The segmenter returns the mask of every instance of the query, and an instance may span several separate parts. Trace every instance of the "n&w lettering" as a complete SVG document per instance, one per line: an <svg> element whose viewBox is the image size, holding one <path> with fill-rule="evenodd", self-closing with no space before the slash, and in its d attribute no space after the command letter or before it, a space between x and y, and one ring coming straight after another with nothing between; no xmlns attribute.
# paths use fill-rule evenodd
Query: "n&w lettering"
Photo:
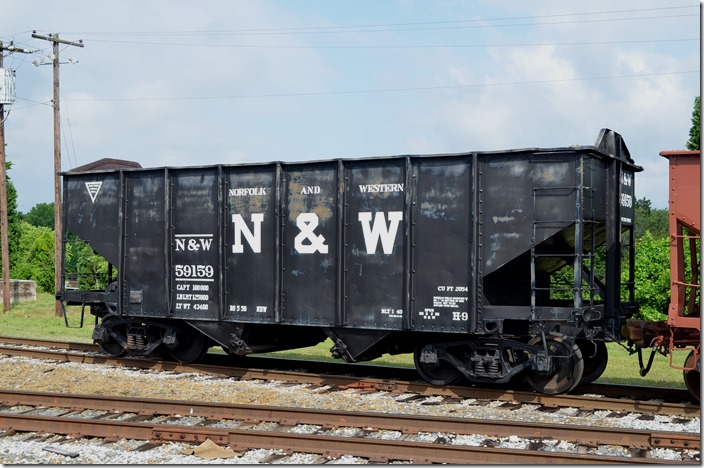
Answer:
<svg viewBox="0 0 704 468"><path fill-rule="evenodd" d="M312 254L316 252L328 254L328 247L325 243L325 239L323 235L317 235L313 232L319 223L319 217L314 213L301 213L297 218L296 224L300 231L294 240L296 251L302 254Z"/></svg>
<svg viewBox="0 0 704 468"><path fill-rule="evenodd" d="M399 224L403 218L403 213L400 211L392 211L388 213L389 222L388 226L383 212L376 212L373 225L371 225L372 217L372 212L362 212L358 213L358 219L361 223L367 252L367 254L375 254L379 240L380 238L384 254L388 255L392 254L395 240Z"/></svg>
<svg viewBox="0 0 704 468"><path fill-rule="evenodd" d="M391 211L387 213L377 212L373 217L371 212L358 212L358 219L361 225L367 254L375 255L380 241L384 255L392 255L399 225L403 219L403 211ZM328 253L328 246L323 235L314 233L319 224L318 216L314 213L302 213L297 217L296 224L300 233L294 238L294 247L297 252L303 254ZM261 253L261 228L264 218L264 213L252 213L250 216L251 228L240 214L232 214L232 220L234 227L234 243L232 247L232 253L244 253L243 236L254 253Z"/></svg>
<svg viewBox="0 0 704 468"><path fill-rule="evenodd" d="M249 229L248 225L240 214L232 214L232 221L234 224L234 243L232 247L233 253L244 253L244 247L242 243L242 236L244 236L254 253L261 253L261 227L264 217L263 213L252 213L250 219L253 224L253 231Z"/></svg>

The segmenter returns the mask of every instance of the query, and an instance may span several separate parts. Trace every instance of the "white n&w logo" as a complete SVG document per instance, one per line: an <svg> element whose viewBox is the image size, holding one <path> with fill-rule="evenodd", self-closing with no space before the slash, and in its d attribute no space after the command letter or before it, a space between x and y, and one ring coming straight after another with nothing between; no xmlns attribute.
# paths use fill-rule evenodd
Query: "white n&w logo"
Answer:
<svg viewBox="0 0 704 468"><path fill-rule="evenodd" d="M93 203L95 203L96 198L100 189L102 185L102 182L98 181L96 182L86 182L85 185L89 194L90 197Z"/></svg>

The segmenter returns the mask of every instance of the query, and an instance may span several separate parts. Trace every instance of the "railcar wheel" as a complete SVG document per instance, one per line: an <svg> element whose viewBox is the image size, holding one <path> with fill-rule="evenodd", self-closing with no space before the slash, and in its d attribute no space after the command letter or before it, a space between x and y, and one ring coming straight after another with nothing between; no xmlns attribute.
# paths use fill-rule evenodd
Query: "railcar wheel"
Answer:
<svg viewBox="0 0 704 468"><path fill-rule="evenodd" d="M525 377L528 384L538 392L546 394L558 394L570 391L580 382L584 369L584 361L579 347L575 344L570 345L566 337L560 334L551 334L546 337L548 351L551 357L551 370L546 372L537 371L530 369L526 371ZM541 345L541 337L535 337L527 344L534 345Z"/></svg>
<svg viewBox="0 0 704 468"><path fill-rule="evenodd" d="M126 344L127 340L127 323L118 317L112 316L108 316L101 322L101 326L107 333L108 338L102 342L96 341L104 353L114 358L123 356L127 354Z"/></svg>
<svg viewBox="0 0 704 468"><path fill-rule="evenodd" d="M585 340L578 340L577 343L582 354L584 365L584 371L579 383L584 384L590 383L596 380L602 375L608 364L608 351L605 343L600 341L598 342L593 342Z"/></svg>
<svg viewBox="0 0 704 468"><path fill-rule="evenodd" d="M209 348L209 339L201 333L192 330L187 333L182 331L178 333L178 344L172 348L166 347L167 351L173 359L182 363L191 363L200 360L207 352Z"/></svg>
<svg viewBox="0 0 704 468"><path fill-rule="evenodd" d="M685 362L685 367L694 367L694 370L687 370L683 371L684 380L687 388L694 398L698 401L700 401L701 395L701 375L700 368L701 362L697 353L693 350L689 354Z"/></svg>
<svg viewBox="0 0 704 468"><path fill-rule="evenodd" d="M421 358L425 345L420 344L416 348L414 354L414 360L415 366L420 376L429 383L440 386L450 385L459 382L463 377L462 373L446 361L440 359L435 363L431 363L423 362Z"/></svg>

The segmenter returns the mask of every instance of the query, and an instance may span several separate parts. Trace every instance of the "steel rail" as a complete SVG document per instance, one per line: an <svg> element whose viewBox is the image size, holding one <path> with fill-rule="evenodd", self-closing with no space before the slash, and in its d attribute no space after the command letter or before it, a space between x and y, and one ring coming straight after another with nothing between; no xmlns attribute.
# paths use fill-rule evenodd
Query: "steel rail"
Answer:
<svg viewBox="0 0 704 468"><path fill-rule="evenodd" d="M566 395L555 396L515 391L506 391L461 387L431 387L421 383L393 381L381 379L360 379L356 377L334 376L265 369L237 368L226 366L215 366L204 364L186 364L142 358L112 358L102 355L89 355L38 350L0 347L0 355L6 350L8 354L45 359L53 359L58 361L108 365L180 372L193 372L249 379L277 380L294 381L300 383L346 387L369 388L388 391L417 393L424 395L440 395L467 398L504 400L550 406L573 407L600 410L639 412L655 414L699 416L700 410L698 406L646 401L637 401L603 398L587 398L582 396Z"/></svg>
<svg viewBox="0 0 704 468"><path fill-rule="evenodd" d="M48 347L60 349L69 349L90 352L102 352L98 345L91 343L69 342L53 340L18 337L12 337L0 336L0 342L6 344L23 345L41 347Z"/></svg>
<svg viewBox="0 0 704 468"><path fill-rule="evenodd" d="M383 375L384 380L388 374L402 374L398 377L410 380L417 376L415 369L408 367L397 367L377 365L373 363L358 363L354 364L332 361L302 360L256 355L249 355L244 357L253 368L262 367L270 368L279 367L307 368L307 373L320 373L320 368L325 368L325 374L337 372L348 375L353 372L355 376ZM605 396L620 397L626 395L631 398L645 399L652 398L654 394L661 399L667 399L676 401L687 400L691 397L690 393L685 389L658 387L649 387L604 383L579 384L571 394L597 394ZM38 339L0 336L0 343L71 350L88 352L103 353L99 346L91 343L72 342ZM206 364L218 364L214 361L227 359L227 355L216 353L208 353Z"/></svg>
<svg viewBox="0 0 704 468"><path fill-rule="evenodd" d="M700 433L688 433L572 425L475 419L469 418L363 412L235 404L159 399L115 397L81 394L0 390L0 403L7 406L21 405L88 409L119 413L133 413L155 415L185 415L210 419L229 419L249 421L271 421L284 425L307 424L323 426L373 428L383 430L398 430L404 433L432 432L462 434L478 434L494 437L550 438L578 443L596 445L607 444L642 449L655 447L700 450Z"/></svg>
<svg viewBox="0 0 704 468"><path fill-rule="evenodd" d="M348 375L353 372L355 376L381 375L388 380L387 374L397 374L405 380L410 380L417 376L413 368L382 366L371 363L361 363L351 364L338 362L307 360L298 360L255 355L250 355L245 358L250 366L255 368L290 367L299 369L303 367L307 369L307 373L319 373L320 368L325 368L325 374L338 373ZM687 389L645 387L641 386L604 383L579 384L571 394L597 394L605 396L620 397L626 395L630 398L639 399L645 399L652 398L654 394L660 399L667 399L676 401L689 400L691 396ZM72 350L104 354L99 346L91 343L69 342L49 340L0 336L0 343ZM218 360L227 359L227 356L217 353L208 353L205 364L217 364ZM490 391L497 391L501 388L494 388Z"/></svg>
<svg viewBox="0 0 704 468"><path fill-rule="evenodd" d="M111 358L104 355L97 355L19 348L0 345L0 354L20 356L42 359L89 364L97 364L186 373L190 372L211 375L218 375L246 379L281 380L309 384L368 389L393 392L406 392L432 396L442 396L507 401L545 406L573 407L583 409L694 417L700 417L700 406L691 404L680 404L649 400L649 401L564 394L560 395L546 395L523 391L487 389L457 386L435 387L423 383L319 374L266 369L242 368L204 364L187 364L144 358Z"/></svg>
<svg viewBox="0 0 704 468"><path fill-rule="evenodd" d="M234 450L244 450L253 448L283 450L287 453L296 452L313 453L334 457L349 455L380 460L408 460L417 463L440 463L463 464L469 463L532 464L621 464L625 463L678 464L684 463L657 459L610 456L529 450L509 449L426 443L406 440L387 440L368 438L356 438L285 432L215 428L192 426L185 426L104 420L10 414L0 414L0 426L15 431L63 434L78 437L128 438L156 442L168 442L203 443L207 438L220 445L228 445Z"/></svg>

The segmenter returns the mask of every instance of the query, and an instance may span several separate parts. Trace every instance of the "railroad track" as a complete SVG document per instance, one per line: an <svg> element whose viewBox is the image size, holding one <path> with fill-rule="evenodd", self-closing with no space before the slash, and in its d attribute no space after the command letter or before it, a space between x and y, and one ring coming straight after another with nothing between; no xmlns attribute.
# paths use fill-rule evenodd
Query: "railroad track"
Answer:
<svg viewBox="0 0 704 468"><path fill-rule="evenodd" d="M236 358L215 352L207 354L204 363L214 365L233 366L233 362L257 369L288 369L293 368L300 369L305 368L308 372L332 375L347 375L359 377L376 377L386 379L415 381L420 380L416 370L411 367L394 367L363 363L352 364L332 361L299 360L267 357L253 355ZM671 402L691 401L691 394L684 389L598 383L579 385L572 393L588 393L619 398L624 397L642 399L651 399L655 398ZM70 350L77 352L87 352L104 355L99 346L91 343L84 343L9 337L0 336L0 347L2 343L18 345ZM503 386L492 386L497 390L509 390ZM240 365L236 367L246 367Z"/></svg>
<svg viewBox="0 0 704 468"><path fill-rule="evenodd" d="M479 400L502 401L512 404L534 404L548 408L573 407L588 411L604 410L620 413L636 413L690 417L700 417L700 406L690 403L674 403L661 400L650 400L606 397L599 393L599 386L591 385L588 394L547 395L524 391L501 389L491 389L459 386L434 387L418 381L407 381L344 375L318 374L306 372L293 372L269 368L237 367L219 364L187 364L143 358L110 358L102 354L97 346L85 343L71 343L41 340L0 337L0 354L12 355L69 362L76 362L92 364L103 364L143 369L198 373L247 379L278 380L304 384L327 385L343 388L356 388L362 390L373 390L452 398L474 398ZM271 364L266 357L255 361L261 364ZM631 391L632 387L621 388L621 395ZM605 386L610 393L616 392L615 386ZM667 392L654 389L660 398ZM379 374L378 366L373 366L373 373ZM221 360L227 356L215 356L214 360ZM18 346L31 346L36 348L24 348ZM689 396L685 390L680 394ZM669 393L672 398L678 393Z"/></svg>
<svg viewBox="0 0 704 468"><path fill-rule="evenodd" d="M679 462L648 458L649 450L655 448L677 449L689 453L700 450L699 434L620 429L502 421L490 421L461 418L338 411L227 404L37 392L0 391L0 428L10 434L14 431L70 435L76 437L126 438L143 440L153 444L169 442L200 444L208 439L237 451L253 449L283 449L283 454L295 452L316 453L323 457L358 456L374 462L411 461L418 463L488 463L523 464L669 463L699 463L686 455ZM500 439L507 437L530 439L528 446L521 449L500 448ZM599 445L623 446L625 456L598 455ZM554 451L555 440L574 444L574 452ZM460 436L479 435L474 446L457 443ZM384 439L374 436L383 431L398 433L398 438ZM261 429L261 423L270 423L266 431ZM89 418L81 415L88 410L92 411ZM295 429L306 426L305 432ZM344 436L338 433L345 428Z"/></svg>

